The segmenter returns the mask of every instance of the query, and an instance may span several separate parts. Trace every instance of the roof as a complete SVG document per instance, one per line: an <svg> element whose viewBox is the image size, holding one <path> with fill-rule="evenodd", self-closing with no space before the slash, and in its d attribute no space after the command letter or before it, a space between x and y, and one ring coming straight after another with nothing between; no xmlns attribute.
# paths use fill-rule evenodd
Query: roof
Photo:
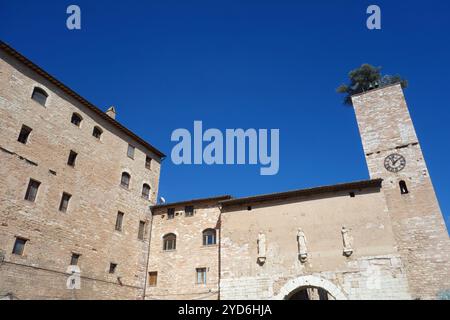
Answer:
<svg viewBox="0 0 450 320"><path fill-rule="evenodd" d="M96 114L133 139L138 142L161 158L165 158L165 154L160 151L122 125L117 121L109 116L100 109L82 97L77 93L35 64L14 49L4 42L0 40L0 49L12 57L16 59L35 72L47 80L55 85L64 92L85 106Z"/></svg>
<svg viewBox="0 0 450 320"><path fill-rule="evenodd" d="M294 197L305 196L333 192L366 188L381 188L382 179L375 179L373 180L368 180L339 184L303 189L295 190L291 191L267 194L248 197L239 198L220 201L221 206L241 205L259 202L277 200L283 200Z"/></svg>
<svg viewBox="0 0 450 320"><path fill-rule="evenodd" d="M368 93L372 93L378 91L391 87L399 85L401 86L401 83L399 82L395 82L387 85L385 85L372 89L362 92L351 95L352 98L358 97L364 95Z"/></svg>
<svg viewBox="0 0 450 320"><path fill-rule="evenodd" d="M231 199L233 198L229 195L224 195L220 196L216 196L212 197L195 199L177 202L170 203L151 206L152 212L154 208L156 210L160 209L173 207L180 206L192 205L202 203L214 201L219 202L225 200Z"/></svg>

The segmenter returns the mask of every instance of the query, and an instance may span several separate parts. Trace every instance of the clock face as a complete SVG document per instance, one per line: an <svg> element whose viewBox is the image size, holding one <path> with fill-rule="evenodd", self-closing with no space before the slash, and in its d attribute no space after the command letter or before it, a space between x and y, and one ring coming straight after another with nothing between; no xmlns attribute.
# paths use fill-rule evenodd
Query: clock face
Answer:
<svg viewBox="0 0 450 320"><path fill-rule="evenodd" d="M404 157L402 155L398 154L391 154L385 158L384 165L386 169L387 170L391 172L395 173L399 172L404 169L406 165L406 161Z"/></svg>

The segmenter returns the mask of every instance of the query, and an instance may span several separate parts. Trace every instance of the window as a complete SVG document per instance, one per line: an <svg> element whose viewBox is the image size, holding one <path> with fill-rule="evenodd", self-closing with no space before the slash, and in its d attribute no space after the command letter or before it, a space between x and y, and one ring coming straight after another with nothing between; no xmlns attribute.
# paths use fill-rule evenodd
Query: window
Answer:
<svg viewBox="0 0 450 320"><path fill-rule="evenodd" d="M115 230L118 231L122 231L122 225L123 221L124 213L119 211L116 218Z"/></svg>
<svg viewBox="0 0 450 320"><path fill-rule="evenodd" d="M71 199L71 195L67 193L64 192L62 196L59 208L59 211L63 212L67 212L68 207L70 199Z"/></svg>
<svg viewBox="0 0 450 320"><path fill-rule="evenodd" d="M25 245L28 240L23 238L17 237L16 238L13 249L12 253L16 255L18 255L22 256L24 253Z"/></svg>
<svg viewBox="0 0 450 320"><path fill-rule="evenodd" d="M151 165L152 159L148 156L146 156L145 167L145 168L150 169L151 169Z"/></svg>
<svg viewBox="0 0 450 320"><path fill-rule="evenodd" d="M176 248L176 235L171 233L172 234L168 234L163 237L163 249L164 251L168 251L175 250Z"/></svg>
<svg viewBox="0 0 450 320"><path fill-rule="evenodd" d="M404 182L403 180L399 182L399 184L400 190L402 195L407 194L409 193L405 180Z"/></svg>
<svg viewBox="0 0 450 320"><path fill-rule="evenodd" d="M73 266L78 265L79 260L80 256L80 254L74 253L72 253L70 264L71 265Z"/></svg>
<svg viewBox="0 0 450 320"><path fill-rule="evenodd" d="M204 231L203 232L203 245L206 246L211 245L215 245L216 243L216 231L213 229L208 229Z"/></svg>
<svg viewBox="0 0 450 320"><path fill-rule="evenodd" d="M144 184L143 186L142 193L142 197L148 200L150 196L150 186L148 184Z"/></svg>
<svg viewBox="0 0 450 320"><path fill-rule="evenodd" d="M82 117L78 114L77 113L73 113L71 120L71 123L79 127L80 127L82 121Z"/></svg>
<svg viewBox="0 0 450 320"><path fill-rule="evenodd" d="M114 274L116 270L117 266L118 265L114 263L110 263L109 273L112 274Z"/></svg>
<svg viewBox="0 0 450 320"><path fill-rule="evenodd" d="M135 147L131 145L128 145L128 147L127 154L129 158L134 159L135 149Z"/></svg>
<svg viewBox="0 0 450 320"><path fill-rule="evenodd" d="M18 141L24 144L26 144L28 140L30 134L32 130L32 129L25 125L23 125L20 132L18 139Z"/></svg>
<svg viewBox="0 0 450 320"><path fill-rule="evenodd" d="M186 206L185 209L185 215L186 217L190 217L194 215L194 207L192 206Z"/></svg>
<svg viewBox="0 0 450 320"><path fill-rule="evenodd" d="M138 239L140 240L144 240L145 224L145 222L144 221L140 221L139 224Z"/></svg>
<svg viewBox="0 0 450 320"><path fill-rule="evenodd" d="M197 277L196 283L199 284L206 284L206 275L207 271L206 268L198 268L196 269Z"/></svg>
<svg viewBox="0 0 450 320"><path fill-rule="evenodd" d="M25 199L31 202L35 202L37 194L40 184L41 183L35 180L31 179L30 179L28 187L26 192Z"/></svg>
<svg viewBox="0 0 450 320"><path fill-rule="evenodd" d="M100 139L103 132L103 130L97 126L95 126L93 130L93 133L92 134L95 138Z"/></svg>
<svg viewBox="0 0 450 320"><path fill-rule="evenodd" d="M45 106L48 95L43 89L36 87L35 87L32 94L32 99L34 100L43 106Z"/></svg>
<svg viewBox="0 0 450 320"><path fill-rule="evenodd" d="M76 159L78 154L72 150L71 150L69 155L67 164L70 166L74 167L75 165Z"/></svg>
<svg viewBox="0 0 450 320"><path fill-rule="evenodd" d="M128 189L129 187L131 177L130 176L127 172L123 172L122 174L121 181L121 186Z"/></svg>
<svg viewBox="0 0 450 320"><path fill-rule="evenodd" d="M153 272L149 272L149 286L156 286L157 284L157 277L158 273L155 271Z"/></svg>
<svg viewBox="0 0 450 320"><path fill-rule="evenodd" d="M175 209L173 208L169 208L167 213L168 215L168 219L174 219L175 215Z"/></svg>

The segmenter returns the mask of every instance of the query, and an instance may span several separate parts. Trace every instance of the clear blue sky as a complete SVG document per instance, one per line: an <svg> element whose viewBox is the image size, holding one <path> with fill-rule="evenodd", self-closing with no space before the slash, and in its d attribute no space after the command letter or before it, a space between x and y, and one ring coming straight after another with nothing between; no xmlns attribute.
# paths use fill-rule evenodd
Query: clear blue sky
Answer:
<svg viewBox="0 0 450 320"><path fill-rule="evenodd" d="M448 223L450 210L449 172L450 110L450 18L450 5L448 1L309 1L180 1L10 1L0 0L0 37L56 77L104 110L110 105L117 106L119 121L170 156L173 144L169 138L175 128L192 128L193 120L201 120L207 128L280 128L280 173L275 176L259 176L259 166L174 166L168 157L163 163L160 192L169 202L222 194L242 196L367 179L368 174L353 110L341 104L342 96L335 93L335 88L346 79L347 72L365 62L384 67L384 73L399 73L410 81L406 96L442 208ZM370 31L365 27L366 9L369 4L378 4L382 10L382 31ZM80 5L82 12L82 31L69 31L66 27L66 7L71 4Z"/></svg>

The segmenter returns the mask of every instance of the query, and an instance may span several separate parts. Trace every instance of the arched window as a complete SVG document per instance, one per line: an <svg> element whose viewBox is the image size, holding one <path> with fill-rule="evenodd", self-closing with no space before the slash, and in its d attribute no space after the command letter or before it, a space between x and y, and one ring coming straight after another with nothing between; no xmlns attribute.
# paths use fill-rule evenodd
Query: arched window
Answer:
<svg viewBox="0 0 450 320"><path fill-rule="evenodd" d="M401 180L399 183L400 190L402 195L404 194L408 194L409 192L405 181Z"/></svg>
<svg viewBox="0 0 450 320"><path fill-rule="evenodd" d="M121 186L128 189L129 187L131 176L127 172L123 172L122 174L121 181Z"/></svg>
<svg viewBox="0 0 450 320"><path fill-rule="evenodd" d="M168 234L163 237L163 250L166 251L175 250L176 248L176 235L172 233Z"/></svg>
<svg viewBox="0 0 450 320"><path fill-rule="evenodd" d="M80 127L82 121L82 117L78 114L77 113L73 113L71 120L71 123L79 127Z"/></svg>
<svg viewBox="0 0 450 320"><path fill-rule="evenodd" d="M213 229L207 229L203 231L203 245L206 246L211 245L215 245L216 243L216 231Z"/></svg>
<svg viewBox="0 0 450 320"><path fill-rule="evenodd" d="M103 131L100 127L96 126L95 126L93 130L93 133L92 134L95 138L100 139L103 132Z"/></svg>
<svg viewBox="0 0 450 320"><path fill-rule="evenodd" d="M43 106L45 106L48 95L43 89L36 87L35 87L32 94L32 99L34 100Z"/></svg>
<svg viewBox="0 0 450 320"><path fill-rule="evenodd" d="M150 186L148 184L144 184L142 190L142 197L148 200L150 196Z"/></svg>

